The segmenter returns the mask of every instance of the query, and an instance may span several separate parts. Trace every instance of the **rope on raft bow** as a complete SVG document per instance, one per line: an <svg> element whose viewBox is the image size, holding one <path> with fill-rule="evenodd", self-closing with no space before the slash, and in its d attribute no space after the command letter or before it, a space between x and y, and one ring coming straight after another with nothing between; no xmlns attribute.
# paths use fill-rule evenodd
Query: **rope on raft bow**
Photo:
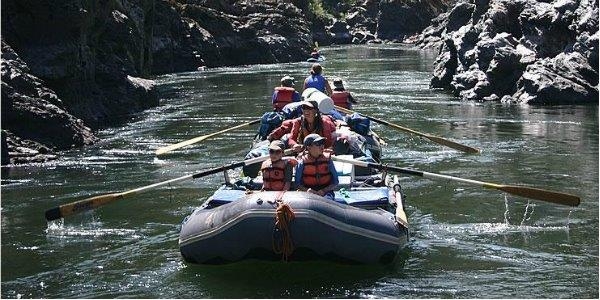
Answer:
<svg viewBox="0 0 600 300"><path fill-rule="evenodd" d="M294 252L294 246L289 226L291 221L295 218L294 212L288 204L283 203L282 198L285 191L283 191L277 195L276 206L277 204L275 219L275 228L272 242L273 250L276 254L282 254L282 260L288 261L289 256Z"/></svg>

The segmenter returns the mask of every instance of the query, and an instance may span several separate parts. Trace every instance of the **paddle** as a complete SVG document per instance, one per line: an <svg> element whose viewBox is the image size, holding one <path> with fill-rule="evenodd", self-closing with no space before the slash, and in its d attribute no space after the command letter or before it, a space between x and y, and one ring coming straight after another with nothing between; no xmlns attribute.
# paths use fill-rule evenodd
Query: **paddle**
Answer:
<svg viewBox="0 0 600 300"><path fill-rule="evenodd" d="M436 143L458 150L468 153L479 153L480 151L479 149L470 147L465 145L461 144L436 136L420 132L395 124L389 122L384 120L378 119L374 117L365 115L361 113L359 114L377 123L387 125L394 128L426 138ZM335 105L335 108L347 114L351 114L355 112L354 111L341 107Z"/></svg>
<svg viewBox="0 0 600 300"><path fill-rule="evenodd" d="M438 174L390 166L386 166L381 164L371 163L350 159L346 159L333 156L331 159L343 162L353 164L358 166L374 168L381 170L388 170L406 174L420 176L426 178L451 180L469 184L478 185L485 188L501 190L507 193L538 200L559 204L573 206L578 206L580 202L580 197L573 195L564 193L529 187L513 185L504 185L467 179L445 175Z"/></svg>
<svg viewBox="0 0 600 300"><path fill-rule="evenodd" d="M182 148L182 147L203 141L204 140L224 133L246 126L248 126L259 123L261 119L256 120L245 123L226 129L210 134L198 137L178 143L167 146L157 149L155 154L158 156L176 149Z"/></svg>
<svg viewBox="0 0 600 300"><path fill-rule="evenodd" d="M47 210L45 213L46 220L50 221L65 217L85 211L94 209L100 206L114 202L123 198L126 196L153 189L162 186L190 179L194 179L198 178L243 166L261 162L268 159L269 155L250 159L211 169L194 174L187 175L161 182L141 187L131 190L123 192L96 196L88 198L78 201L66 204Z"/></svg>

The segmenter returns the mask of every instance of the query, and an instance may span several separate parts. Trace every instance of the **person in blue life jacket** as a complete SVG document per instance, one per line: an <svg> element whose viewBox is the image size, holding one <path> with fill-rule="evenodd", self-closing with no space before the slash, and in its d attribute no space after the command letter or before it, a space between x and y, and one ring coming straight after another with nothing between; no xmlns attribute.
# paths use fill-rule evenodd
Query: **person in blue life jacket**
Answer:
<svg viewBox="0 0 600 300"><path fill-rule="evenodd" d="M295 90L293 86L295 85L294 78L290 76L286 75L281 80L281 86L275 88L272 97L272 104L274 111L281 111L284 106L288 104L293 102L297 102L301 101L301 95Z"/></svg>
<svg viewBox="0 0 600 300"><path fill-rule="evenodd" d="M337 172L329 154L324 154L324 145L325 139L317 134L309 134L304 139L303 143L306 148L305 152L300 158L296 167L295 178L295 183L299 191L306 191L326 198L332 200L336 199L334 191L337 187L339 183Z"/></svg>
<svg viewBox="0 0 600 300"><path fill-rule="evenodd" d="M305 79L304 84L304 89L311 88L315 88L320 91L328 95L332 95L332 90L330 85L327 79L322 75L323 69L321 65L316 63L311 66L310 75Z"/></svg>
<svg viewBox="0 0 600 300"><path fill-rule="evenodd" d="M343 82L341 78L334 78L333 82L334 86L333 92L331 98L336 106L338 106L349 109L352 109L352 104L356 104L357 102L352 96L349 91L344 88Z"/></svg>

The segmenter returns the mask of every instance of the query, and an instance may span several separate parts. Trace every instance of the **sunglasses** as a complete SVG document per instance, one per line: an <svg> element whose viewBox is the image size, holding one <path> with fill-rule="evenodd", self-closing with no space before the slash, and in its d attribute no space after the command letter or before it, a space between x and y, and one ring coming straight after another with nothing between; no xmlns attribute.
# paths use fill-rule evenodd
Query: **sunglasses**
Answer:
<svg viewBox="0 0 600 300"><path fill-rule="evenodd" d="M318 146L316 147L324 146L324 141L322 140L314 142L310 145L313 146Z"/></svg>
<svg viewBox="0 0 600 300"><path fill-rule="evenodd" d="M302 105L302 109L305 110L313 110L314 108L310 106L306 105Z"/></svg>
<svg viewBox="0 0 600 300"><path fill-rule="evenodd" d="M279 154L283 152L280 150L269 149L269 154Z"/></svg>

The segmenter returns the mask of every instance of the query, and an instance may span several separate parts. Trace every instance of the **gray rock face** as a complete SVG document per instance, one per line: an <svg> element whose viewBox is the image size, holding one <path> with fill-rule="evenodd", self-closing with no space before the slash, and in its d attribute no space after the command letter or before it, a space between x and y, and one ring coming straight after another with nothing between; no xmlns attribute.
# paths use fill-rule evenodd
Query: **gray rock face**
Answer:
<svg viewBox="0 0 600 300"><path fill-rule="evenodd" d="M418 41L421 48L438 47L441 53L435 63L431 87L449 90L462 99L483 101L494 100L509 102L537 104L598 104L598 0L558 0L550 1L520 0L492 0L488 1L460 1L449 11L432 20L433 25L424 30Z"/></svg>
<svg viewBox="0 0 600 300"><path fill-rule="evenodd" d="M65 111L63 101L59 99L55 92L45 86L43 81L29 73L30 69L6 43L2 40L1 76L2 80L2 110L1 114L2 138L2 164L26 162L41 162L56 158L55 151L90 144L96 140L90 128L84 125L84 122Z"/></svg>
<svg viewBox="0 0 600 300"><path fill-rule="evenodd" d="M159 94L152 81L142 78L154 74L197 70L197 67L296 61L305 59L312 43L309 28L300 9L291 3L280 3L276 1L194 1L92 0L88 1L68 0L47 1L19 0L1 1L3 47L12 48L9 52L2 52L3 73L2 78L2 130L8 130L3 139L12 154L19 144L42 145L52 151L92 143L94 139L89 127L98 128L120 121L137 112L158 105ZM23 162L31 160L12 160Z"/></svg>

